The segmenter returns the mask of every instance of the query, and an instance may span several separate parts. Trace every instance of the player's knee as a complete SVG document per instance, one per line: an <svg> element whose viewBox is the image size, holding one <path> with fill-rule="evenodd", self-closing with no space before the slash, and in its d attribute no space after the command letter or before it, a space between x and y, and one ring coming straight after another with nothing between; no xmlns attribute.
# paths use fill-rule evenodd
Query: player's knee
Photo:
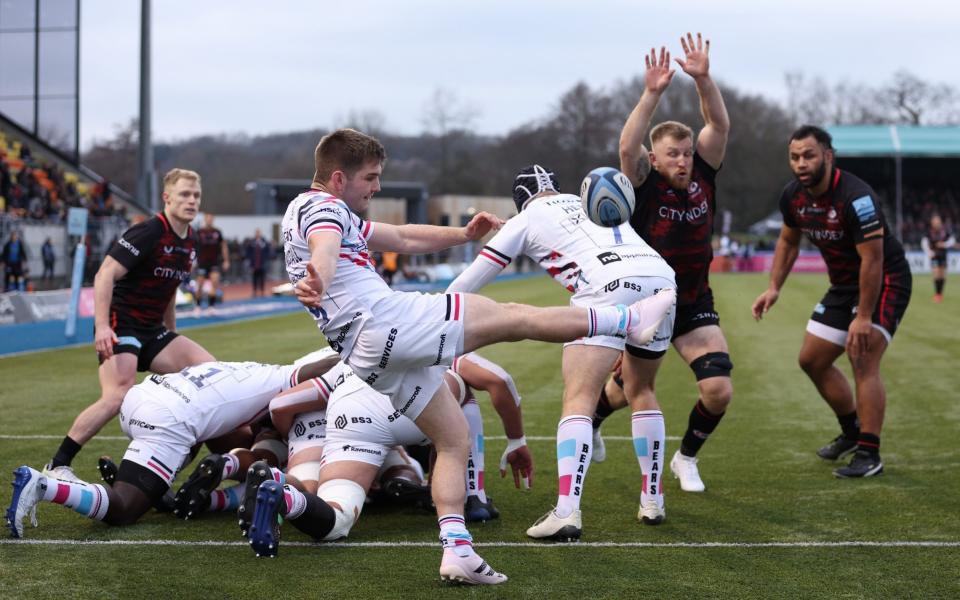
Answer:
<svg viewBox="0 0 960 600"><path fill-rule="evenodd" d="M811 376L815 375L823 371L826 366L823 360L812 353L801 353L798 357L798 363L801 369L806 373Z"/></svg>
<svg viewBox="0 0 960 600"><path fill-rule="evenodd" d="M346 537L361 513L366 497L366 493L362 486L353 481L345 479L335 479L324 483L317 489L317 495L333 508L335 515L335 522L332 528L322 539L327 542Z"/></svg>
<svg viewBox="0 0 960 600"><path fill-rule="evenodd" d="M729 378L733 368L733 364L728 353L724 352L709 352L695 359L690 363L690 367L694 373L698 382L706 379L718 377Z"/></svg>
<svg viewBox="0 0 960 600"><path fill-rule="evenodd" d="M711 412L716 413L725 411L732 399L733 391L732 383L730 377L716 377L707 380L701 381L700 386L701 399Z"/></svg>

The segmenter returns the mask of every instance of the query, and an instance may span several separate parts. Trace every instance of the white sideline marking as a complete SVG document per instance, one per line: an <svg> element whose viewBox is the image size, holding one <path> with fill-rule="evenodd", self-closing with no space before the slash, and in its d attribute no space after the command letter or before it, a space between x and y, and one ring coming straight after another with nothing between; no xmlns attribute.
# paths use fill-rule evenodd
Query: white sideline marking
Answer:
<svg viewBox="0 0 960 600"><path fill-rule="evenodd" d="M0 434L0 439L20 440L45 439L62 439L63 435L46 435L42 434L32 435L14 435ZM526 436L527 441L556 441L556 436ZM98 436L94 439L115 441L120 440L126 441L130 439L125 436ZM628 436L604 436L604 440L619 441L632 441L633 438ZM502 436L485 436L485 440L493 440L504 441L508 438ZM683 438L676 436L667 436L666 439L670 441L678 441Z"/></svg>
<svg viewBox="0 0 960 600"><path fill-rule="evenodd" d="M533 542L488 542L475 544L481 548L493 547L500 548L541 548L548 549L573 548L781 548L879 547L883 548L916 547L941 548L960 548L960 541L852 541L814 542L667 542L663 543L643 542L579 542L570 544ZM176 546L199 547L247 547L249 542L208 540L204 541L170 540L79 540L57 539L6 539L0 539L0 545L28 544L32 545L99 546ZM372 541L368 542L338 542L322 543L300 542L283 542L283 547L329 548L345 547L352 548L394 548L398 547L423 548L439 548L438 542L394 541Z"/></svg>

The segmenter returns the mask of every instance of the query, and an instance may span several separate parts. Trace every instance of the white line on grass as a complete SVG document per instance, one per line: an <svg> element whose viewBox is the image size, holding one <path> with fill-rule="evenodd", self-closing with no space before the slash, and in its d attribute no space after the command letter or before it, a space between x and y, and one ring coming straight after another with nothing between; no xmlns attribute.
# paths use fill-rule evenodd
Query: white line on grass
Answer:
<svg viewBox="0 0 960 600"><path fill-rule="evenodd" d="M31 435L26 435L0 434L0 440L4 439L15 440L23 440L62 439L63 435L47 435L43 434ZM555 441L557 436L526 436L527 441ZM129 440L129 438L122 436L101 436L97 435L95 439L116 441L117 440ZM634 438L627 436L604 436L604 440L619 441L630 441ZM494 440L503 441L507 439L505 436L485 436L485 440ZM675 436L667 436L666 439L672 441L677 441L683 438Z"/></svg>
<svg viewBox="0 0 960 600"><path fill-rule="evenodd" d="M477 547L534 548L554 549L565 548L753 548L810 548L865 547L896 548L902 547L953 548L960 547L960 541L854 541L766 542L581 542L570 544L527 542L491 542L477 543ZM249 546L247 542L209 540L205 541L171 540L79 540L57 539L8 539L0 539L0 546L9 544L81 546L170 546L193 547L230 547ZM438 548L438 542L396 541L373 541L369 542L334 542L330 543L282 542L284 547L333 548L341 547L356 548L394 548L398 547L425 548Z"/></svg>

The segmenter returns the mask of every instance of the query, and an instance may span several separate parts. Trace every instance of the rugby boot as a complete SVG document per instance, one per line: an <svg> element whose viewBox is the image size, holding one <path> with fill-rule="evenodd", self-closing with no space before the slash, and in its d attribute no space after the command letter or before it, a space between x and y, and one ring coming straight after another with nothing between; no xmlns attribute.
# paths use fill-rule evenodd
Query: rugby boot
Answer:
<svg viewBox="0 0 960 600"><path fill-rule="evenodd" d="M221 454L210 454L201 461L197 467L177 492L174 501L173 515L186 520L198 516L207 509L209 505L211 492L218 487L221 481L223 469L226 460Z"/></svg>
<svg viewBox="0 0 960 600"><path fill-rule="evenodd" d="M38 527L36 508L41 499L46 486L46 478L36 470L25 465L13 470L14 479L12 483L13 489L13 494L10 505L6 512L6 522L14 538L22 538L24 532L23 519L28 516L33 527Z"/></svg>
<svg viewBox="0 0 960 600"><path fill-rule="evenodd" d="M260 483L255 496L255 502L247 534L249 542L257 557L276 557L279 548L280 534L280 521L286 510L283 485L270 479Z"/></svg>
<svg viewBox="0 0 960 600"><path fill-rule="evenodd" d="M243 537L247 537L249 528L252 520L259 486L264 482L268 480L272 480L272 474L271 469L268 463L264 461L256 461L249 467L246 477L243 497L237 511L238 523Z"/></svg>
<svg viewBox="0 0 960 600"><path fill-rule="evenodd" d="M832 461L839 460L855 452L857 448L857 441L856 437L850 438L841 433L832 441L818 450L816 454L822 459Z"/></svg>
<svg viewBox="0 0 960 600"><path fill-rule="evenodd" d="M642 347L651 341L660 325L676 302L676 290L672 288L664 288L652 296L643 299L632 304L629 308L629 321L627 325L627 343L635 347Z"/></svg>
<svg viewBox="0 0 960 600"><path fill-rule="evenodd" d="M485 522L499 518L500 514L499 511L493 504L492 498L488 496L486 503L480 501L479 497L475 495L468 496L465 504L464 517L465 522Z"/></svg>
<svg viewBox="0 0 960 600"><path fill-rule="evenodd" d="M527 529L526 533L529 537L564 542L578 542L582 533L581 510L574 510L569 516L561 518L552 509L536 521L534 525Z"/></svg>
<svg viewBox="0 0 960 600"><path fill-rule="evenodd" d="M682 491L691 492L705 492L705 486L700 476L697 464L699 460L695 457L690 457L683 455L678 449L675 453L670 463L670 469L675 479L679 479Z"/></svg>
<svg viewBox="0 0 960 600"><path fill-rule="evenodd" d="M444 548L440 570L440 577L442 581L470 585L494 585L506 582L508 580L507 576L496 571L486 563L484 559L474 552L470 552L466 557L458 556L453 548Z"/></svg>
<svg viewBox="0 0 960 600"><path fill-rule="evenodd" d="M646 525L660 525L665 519L665 509L654 501L650 500L645 503L641 501L639 508L637 517L640 522Z"/></svg>
<svg viewBox="0 0 960 600"><path fill-rule="evenodd" d="M862 450L857 450L849 465L834 470L834 475L838 478L864 478L879 475L883 473L883 464L879 454L875 454Z"/></svg>

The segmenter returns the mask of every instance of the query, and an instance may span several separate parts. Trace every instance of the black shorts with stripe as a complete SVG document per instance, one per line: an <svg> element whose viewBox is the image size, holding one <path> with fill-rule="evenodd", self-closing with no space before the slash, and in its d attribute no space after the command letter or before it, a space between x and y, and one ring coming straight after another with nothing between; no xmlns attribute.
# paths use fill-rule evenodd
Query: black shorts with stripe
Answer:
<svg viewBox="0 0 960 600"><path fill-rule="evenodd" d="M698 328L711 325L719 325L720 319L714 305L714 299L711 288L707 287L705 291L698 295L695 302L691 304L677 305L673 334L673 340Z"/></svg>
<svg viewBox="0 0 960 600"><path fill-rule="evenodd" d="M163 326L152 328L141 328L129 326L121 326L113 328L119 342L113 345L113 354L130 353L137 356L137 372L143 372L150 371L150 367L154 359L179 335ZM99 364L103 364L105 359L101 352L97 352Z"/></svg>
<svg viewBox="0 0 960 600"><path fill-rule="evenodd" d="M872 322L881 327L892 337L895 333L906 311L912 293L912 276L909 270L892 273L884 273L884 280L876 306L872 316ZM859 298L859 289L842 286L834 286L829 289L814 310L811 320L835 329L847 331L856 314Z"/></svg>

